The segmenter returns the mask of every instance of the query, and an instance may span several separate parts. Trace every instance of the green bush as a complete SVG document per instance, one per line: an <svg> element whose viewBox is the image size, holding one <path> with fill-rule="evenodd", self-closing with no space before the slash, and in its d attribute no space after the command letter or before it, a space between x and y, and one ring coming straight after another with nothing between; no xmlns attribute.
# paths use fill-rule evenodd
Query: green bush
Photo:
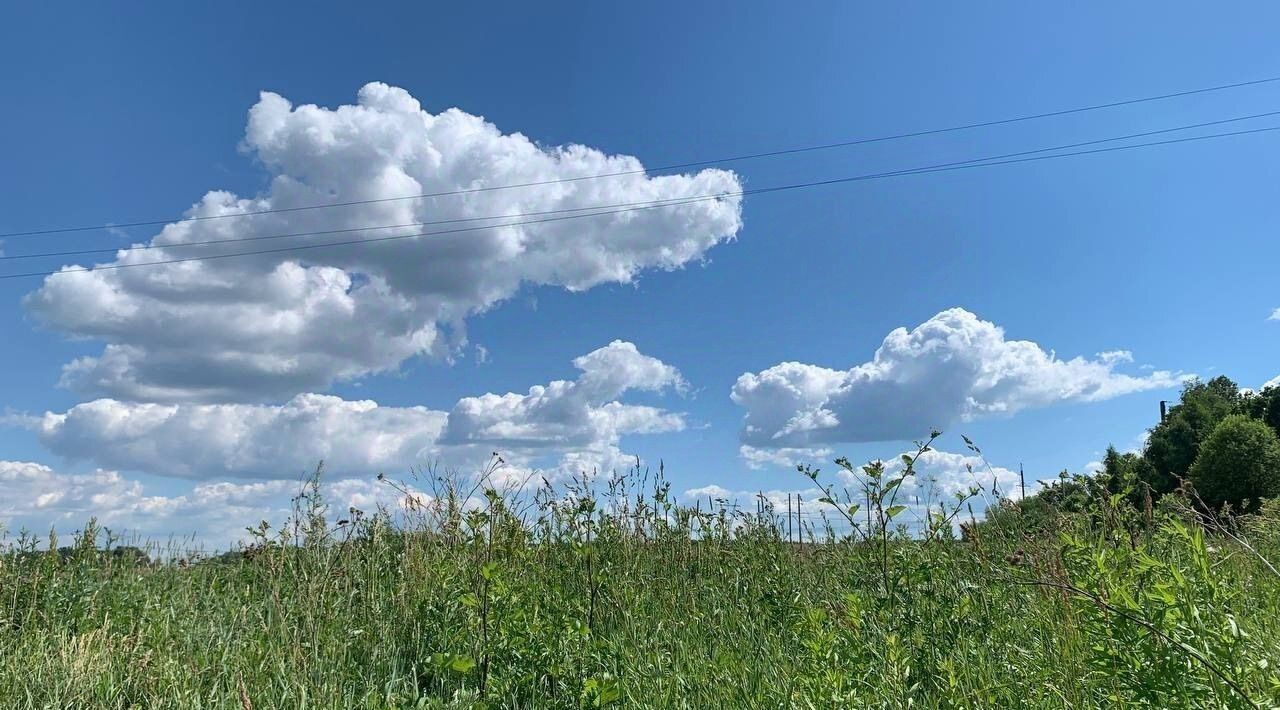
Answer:
<svg viewBox="0 0 1280 710"><path fill-rule="evenodd" d="M1255 501L1280 495L1280 440L1266 424L1242 415L1233 415L1226 418L1216 426L1202 445L1189 473L1190 479L1205 502L1217 506L1227 503L1238 505L1247 500Z"/></svg>

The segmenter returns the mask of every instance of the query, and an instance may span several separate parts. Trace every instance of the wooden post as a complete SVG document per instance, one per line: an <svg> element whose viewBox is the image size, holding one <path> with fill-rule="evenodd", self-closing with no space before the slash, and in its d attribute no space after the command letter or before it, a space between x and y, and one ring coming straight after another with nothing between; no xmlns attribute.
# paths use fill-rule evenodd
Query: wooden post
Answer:
<svg viewBox="0 0 1280 710"><path fill-rule="evenodd" d="M804 530L803 520L801 514L802 506L801 504L802 500L801 496L797 493L796 517L797 537L799 542L803 544Z"/></svg>

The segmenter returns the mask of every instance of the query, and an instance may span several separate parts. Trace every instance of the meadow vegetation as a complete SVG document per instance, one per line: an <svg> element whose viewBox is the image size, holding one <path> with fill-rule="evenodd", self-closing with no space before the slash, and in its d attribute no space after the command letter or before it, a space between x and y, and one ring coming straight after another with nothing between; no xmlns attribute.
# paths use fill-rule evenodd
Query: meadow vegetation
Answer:
<svg viewBox="0 0 1280 710"><path fill-rule="evenodd" d="M18 536L0 562L0 698L14 708L248 708L903 707L1061 707L1244 708L1280 706L1280 504L1257 493L1272 481L1270 405L1244 396L1200 419L1204 384L1194 382L1140 455L1111 452L1097 476L1065 476L1017 502L980 486L927 509L908 508L897 499L930 439L895 467L839 461L834 472L805 467L797 474L823 490L828 519L806 516L793 534L766 501L746 510L725 503L681 505L660 470L514 490L498 486L490 474L464 480L425 474L430 497L408 496L405 511L329 511L319 476L305 483L288 524L251 527L252 543L229 555L162 560L119 548L92 524L60 552L56 537ZM1222 486L1223 466L1243 471L1247 485ZM1175 427L1195 435L1189 457L1169 430ZM967 513L979 498L990 507L980 523ZM1182 456L1182 468L1168 468L1165 456Z"/></svg>

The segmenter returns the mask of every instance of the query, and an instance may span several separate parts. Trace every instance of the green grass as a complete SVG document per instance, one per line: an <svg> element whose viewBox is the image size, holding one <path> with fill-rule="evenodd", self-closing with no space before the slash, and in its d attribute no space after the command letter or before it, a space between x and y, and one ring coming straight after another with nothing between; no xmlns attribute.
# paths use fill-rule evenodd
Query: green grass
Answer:
<svg viewBox="0 0 1280 710"><path fill-rule="evenodd" d="M1087 514L1038 509L1033 525L1012 503L959 540L948 523L912 536L892 531L890 482L873 482L871 527L845 540L787 543L773 515L675 506L662 483L637 492L624 481L596 495L581 486L568 496L504 497L492 491L470 506L449 489L390 524L385 516L358 517L339 526L327 521L318 486L309 487L285 533L264 530L246 554L215 560L151 565L101 552L101 537L91 528L68 555L42 551L26 540L0 560L0 695L6 708L221 708L600 707L937 707L1272 707L1280 702L1280 577L1269 564L1280 552L1278 507L1208 530L1175 504L1145 510L1102 495Z"/></svg>

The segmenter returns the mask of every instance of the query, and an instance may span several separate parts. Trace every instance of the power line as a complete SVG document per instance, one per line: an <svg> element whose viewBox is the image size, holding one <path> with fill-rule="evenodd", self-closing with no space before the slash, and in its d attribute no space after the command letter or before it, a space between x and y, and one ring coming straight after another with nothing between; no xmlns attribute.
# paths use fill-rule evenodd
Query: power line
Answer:
<svg viewBox="0 0 1280 710"><path fill-rule="evenodd" d="M375 243L421 237L584 218L651 209L752 194L767 194L793 190L849 183L882 178L1032 162L1051 159L1112 152L1255 134L1280 130L1280 125L1254 129L1071 152L955 165L912 169L885 173L859 175L771 187L738 192L698 196L642 206L580 214L548 217L544 219L511 222L506 224L477 226L393 236L299 245L279 248L229 253L125 264L110 264L93 267L92 271L102 271L287 252L291 252L330 247ZM43 271L0 275L0 280L33 277L39 277L88 272L87 268L69 271Z"/></svg>
<svg viewBox="0 0 1280 710"><path fill-rule="evenodd" d="M66 227L0 233L0 238L9 238L77 232L114 228L125 228L222 219L409 200L458 195L575 182L586 180L642 174L796 154L1003 125L1207 93L1265 84L1280 81L1279 76L1213 86L1040 113L925 130L745 154L631 170L495 186L489 186L403 196L338 202L224 214Z"/></svg>
<svg viewBox="0 0 1280 710"><path fill-rule="evenodd" d="M536 216L605 210L616 208L661 206L685 204L688 200L699 201L713 197L746 196L771 188L759 189L713 195L699 195L677 198L527 212L516 215L502 215L456 218L391 225L353 227L168 244L150 244L127 247L113 247L8 255L0 255L0 261L7 261L42 258L205 246L368 231L415 228L435 225L482 221L491 221ZM1255 114L1074 143L893 171L859 176L866 179L909 174L915 171L936 169L978 163L1120 141L1280 115L1280 110Z"/></svg>

